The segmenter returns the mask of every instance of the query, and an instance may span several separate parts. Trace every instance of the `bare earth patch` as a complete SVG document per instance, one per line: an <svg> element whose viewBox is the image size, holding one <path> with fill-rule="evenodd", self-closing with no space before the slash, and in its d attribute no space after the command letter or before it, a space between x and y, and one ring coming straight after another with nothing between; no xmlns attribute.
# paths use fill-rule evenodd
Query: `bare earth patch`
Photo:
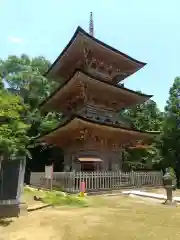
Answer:
<svg viewBox="0 0 180 240"><path fill-rule="evenodd" d="M157 240L180 240L180 207L173 208L162 205L161 202L139 198L116 196L94 196L89 198L90 204L91 206L87 208L73 208L67 207L51 208L45 209L30 213L26 216L21 217L6 225L0 227L0 240L32 240L36 239L49 240L88 240L86 239L99 240L119 239L128 240L142 240L146 239Z"/></svg>

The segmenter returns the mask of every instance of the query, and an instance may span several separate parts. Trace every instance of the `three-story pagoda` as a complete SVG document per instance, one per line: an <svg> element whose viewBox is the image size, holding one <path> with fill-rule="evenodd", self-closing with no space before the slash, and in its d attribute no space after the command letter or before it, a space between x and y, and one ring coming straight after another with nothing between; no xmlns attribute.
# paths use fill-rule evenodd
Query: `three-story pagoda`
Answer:
<svg viewBox="0 0 180 240"><path fill-rule="evenodd" d="M59 88L40 105L41 111L61 112L65 115L60 124L55 130L43 136L41 136L39 140L62 148L64 152L64 170L67 171L77 170L75 171L116 170L122 169L122 152L125 147L136 145L137 141L149 139L151 135L150 133L138 131L131 128L131 124L121 118L119 114L121 110L146 101L153 96L140 93L127 89L120 82L143 67L145 63L138 61L115 49L100 41L93 36L93 23L91 18L90 25L90 32L88 33L79 26L68 44L46 73L46 77L51 78L59 82Z"/></svg>

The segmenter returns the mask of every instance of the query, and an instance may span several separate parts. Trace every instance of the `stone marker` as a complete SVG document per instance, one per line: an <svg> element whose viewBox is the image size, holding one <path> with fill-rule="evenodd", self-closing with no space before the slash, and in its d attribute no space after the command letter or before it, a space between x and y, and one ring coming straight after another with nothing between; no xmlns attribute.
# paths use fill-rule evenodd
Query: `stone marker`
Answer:
<svg viewBox="0 0 180 240"><path fill-rule="evenodd" d="M164 203L164 204L169 205L176 205L176 203L173 199L173 178L169 172L168 168L167 170L166 168L166 172L164 176L163 177L163 184L166 191L166 194L167 198L165 202Z"/></svg>

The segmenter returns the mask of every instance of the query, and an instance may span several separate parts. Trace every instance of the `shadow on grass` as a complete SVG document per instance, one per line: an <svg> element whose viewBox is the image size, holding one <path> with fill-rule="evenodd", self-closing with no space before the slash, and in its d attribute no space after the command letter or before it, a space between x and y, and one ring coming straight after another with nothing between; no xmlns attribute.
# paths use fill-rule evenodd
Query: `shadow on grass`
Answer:
<svg viewBox="0 0 180 240"><path fill-rule="evenodd" d="M6 227L10 225L13 221L14 220L8 219L0 219L0 227Z"/></svg>

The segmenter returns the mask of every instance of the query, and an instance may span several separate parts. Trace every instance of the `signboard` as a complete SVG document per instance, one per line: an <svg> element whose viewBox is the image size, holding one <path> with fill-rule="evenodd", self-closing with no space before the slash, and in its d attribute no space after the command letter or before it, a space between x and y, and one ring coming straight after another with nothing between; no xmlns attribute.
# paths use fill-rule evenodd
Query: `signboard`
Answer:
<svg viewBox="0 0 180 240"><path fill-rule="evenodd" d="M20 196L23 189L24 174L25 168L25 158L21 158L23 159L7 160L5 162L5 160L1 162L0 175L0 218L11 217L17 217L19 214L19 212Z"/></svg>
<svg viewBox="0 0 180 240"><path fill-rule="evenodd" d="M20 161L14 160L10 161L3 161L1 166L0 179L0 200L15 200L17 196L18 186L19 175L20 167Z"/></svg>
<svg viewBox="0 0 180 240"><path fill-rule="evenodd" d="M45 166L45 179L52 179L53 177L53 165L49 165L51 166Z"/></svg>

